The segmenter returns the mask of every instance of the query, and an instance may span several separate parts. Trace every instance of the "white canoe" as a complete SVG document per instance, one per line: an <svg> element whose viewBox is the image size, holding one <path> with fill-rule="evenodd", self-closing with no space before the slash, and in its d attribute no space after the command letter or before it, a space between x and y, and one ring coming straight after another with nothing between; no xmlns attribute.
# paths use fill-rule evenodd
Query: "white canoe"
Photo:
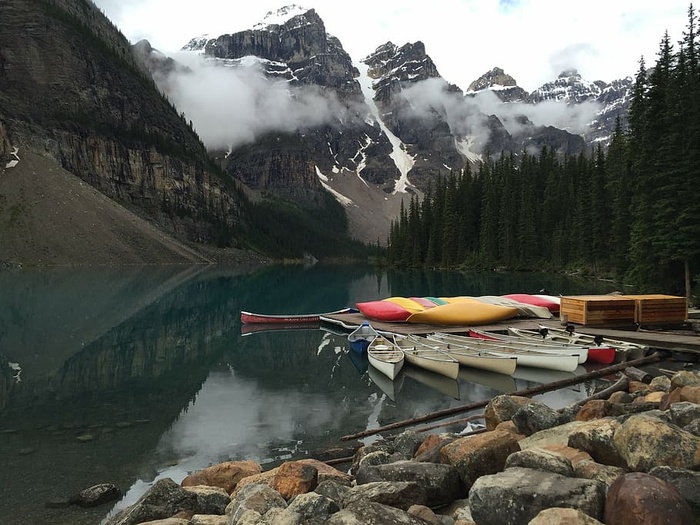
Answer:
<svg viewBox="0 0 700 525"><path fill-rule="evenodd" d="M453 357L438 348L434 348L421 342L418 338L412 338L395 335L394 340L397 346L404 352L406 361L411 364L437 373L453 379L458 378L459 368L459 362Z"/></svg>
<svg viewBox="0 0 700 525"><path fill-rule="evenodd" d="M462 365L468 367L501 374L510 375L515 371L517 364L517 359L514 357L507 357L495 356L487 353L462 346L453 345L430 338L424 339L413 336L409 336L409 338L418 340L423 344L427 344L434 348L437 348L446 353L455 359Z"/></svg>
<svg viewBox="0 0 700 525"><path fill-rule="evenodd" d="M451 334L445 334L449 337L456 337L468 340L466 342L481 341L493 344L506 344L510 347L545 352L555 353L569 355L578 355L580 365L584 363L588 360L588 347L580 345L550 341L537 340L533 338L526 337L522 337L515 335L507 335L490 332L486 332L474 329L470 329L470 333L476 334L476 337L454 336Z"/></svg>
<svg viewBox="0 0 700 525"><path fill-rule="evenodd" d="M575 354L571 355L556 353L545 352L516 348L506 343L499 342L491 343L475 338L462 338L468 341L443 341L448 343L452 347L463 347L481 351L488 354L505 357L517 357L517 366L524 366L571 372L575 370L579 364L579 355ZM436 337L433 333L429 338Z"/></svg>
<svg viewBox="0 0 700 525"><path fill-rule="evenodd" d="M363 321L362 324L352 331L347 337L349 342L359 342L363 341L370 342L379 334L367 321Z"/></svg>
<svg viewBox="0 0 700 525"><path fill-rule="evenodd" d="M650 348L648 346L627 341L606 338L598 339L593 335L574 332L570 333L563 329L548 327L540 325L540 329L547 330L546 339L558 342L567 342L573 344L592 346L598 346L601 342L608 346L611 346L622 351L627 352L630 358L643 357L645 352Z"/></svg>
<svg viewBox="0 0 700 525"><path fill-rule="evenodd" d="M395 379L405 362L405 357L403 351L399 348L390 340L382 336L377 336L368 346L367 354L369 363L380 372L392 380Z"/></svg>

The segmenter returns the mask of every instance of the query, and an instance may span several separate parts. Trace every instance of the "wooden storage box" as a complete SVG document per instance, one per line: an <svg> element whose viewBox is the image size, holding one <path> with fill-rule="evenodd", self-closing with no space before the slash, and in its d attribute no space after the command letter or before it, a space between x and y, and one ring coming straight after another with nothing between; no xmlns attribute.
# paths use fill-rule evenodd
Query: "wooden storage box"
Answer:
<svg viewBox="0 0 700 525"><path fill-rule="evenodd" d="M635 322L636 303L634 299L622 296L604 295L590 295L586 296L565 296L560 299L560 318L569 322L584 325L618 325L631 324Z"/></svg>
<svg viewBox="0 0 700 525"><path fill-rule="evenodd" d="M635 300L636 305L635 312L635 322L642 324L675 323L683 323L687 318L688 314L687 299L683 297L658 294L650 294L648 295L624 295L624 296Z"/></svg>

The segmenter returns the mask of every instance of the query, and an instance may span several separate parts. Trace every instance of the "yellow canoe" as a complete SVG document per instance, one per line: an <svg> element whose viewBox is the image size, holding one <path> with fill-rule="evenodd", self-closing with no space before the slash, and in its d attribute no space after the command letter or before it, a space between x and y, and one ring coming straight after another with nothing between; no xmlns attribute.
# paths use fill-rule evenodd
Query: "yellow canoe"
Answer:
<svg viewBox="0 0 700 525"><path fill-rule="evenodd" d="M412 299L404 297L391 297L383 300L389 302L399 305L404 308L408 311L412 313L422 312L422 311L426 310L426 307L418 302Z"/></svg>
<svg viewBox="0 0 700 525"><path fill-rule="evenodd" d="M465 301L442 305L412 314L408 317L407 322L412 323L443 325L464 325L464 326L489 324L498 322L518 315L518 309L513 307L483 303L476 301Z"/></svg>

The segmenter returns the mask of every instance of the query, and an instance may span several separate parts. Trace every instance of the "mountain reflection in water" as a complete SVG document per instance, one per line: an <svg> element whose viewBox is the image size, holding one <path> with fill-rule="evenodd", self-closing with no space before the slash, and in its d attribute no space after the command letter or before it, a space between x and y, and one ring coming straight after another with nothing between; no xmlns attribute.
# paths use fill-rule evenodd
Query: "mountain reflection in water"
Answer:
<svg viewBox="0 0 700 525"><path fill-rule="evenodd" d="M321 449L340 446L339 437L365 429L488 398L505 391L532 386L531 378L472 378L462 374L456 383L444 384L422 374L403 373L392 385L381 385L362 358L349 352L346 336L314 327L242 334L240 309L266 313L308 313L328 311L364 301L394 296L491 295L547 289L555 293L599 293L611 291L553 276L435 272L386 272L363 266L318 266L311 268L291 266L264 269L159 267L1 271L0 276L0 456L1 515L7 523L92 524L136 500L156 480L168 476L178 482L189 472L229 459L254 459L268 467L290 458L305 457ZM116 483L127 494L119 503L94 509L45 507L44 503L66 498L87 487L104 482ZM561 406L587 395L587 385L542 396L553 406Z"/></svg>

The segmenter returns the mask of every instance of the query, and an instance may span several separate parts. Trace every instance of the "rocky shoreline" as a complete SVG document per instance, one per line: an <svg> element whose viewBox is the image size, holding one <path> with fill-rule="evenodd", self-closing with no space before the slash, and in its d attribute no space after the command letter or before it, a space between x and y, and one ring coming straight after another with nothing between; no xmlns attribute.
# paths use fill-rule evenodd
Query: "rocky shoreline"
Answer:
<svg viewBox="0 0 700 525"><path fill-rule="evenodd" d="M382 440L357 450L347 471L311 458L288 462L266 472L253 461L230 461L191 474L179 484L170 479L159 480L138 502L105 521L105 525L318 525L382 524L433 525L655 524L690 525L700 523L700 372L683 370L670 374L619 377L616 390L606 399L593 399L557 410L529 398L510 395L498 395L485 407L485 430L469 434L404 432L390 440ZM100 489L85 493L97 501Z"/></svg>

